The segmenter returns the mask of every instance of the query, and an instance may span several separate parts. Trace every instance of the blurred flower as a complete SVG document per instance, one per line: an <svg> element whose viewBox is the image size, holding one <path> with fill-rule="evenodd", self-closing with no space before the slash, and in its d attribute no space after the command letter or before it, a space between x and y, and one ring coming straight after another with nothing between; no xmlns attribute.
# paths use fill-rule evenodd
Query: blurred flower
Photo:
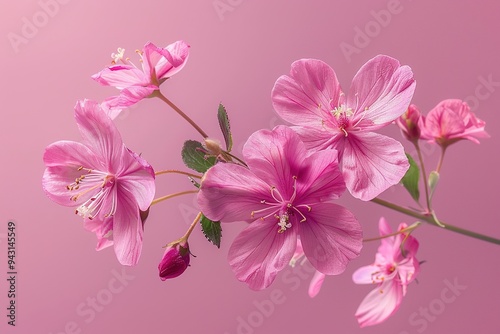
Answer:
<svg viewBox="0 0 500 334"><path fill-rule="evenodd" d="M407 290L407 285L415 279L419 272L419 263L415 256L419 246L418 241L410 235L402 231L408 227L405 223L401 223L398 228L399 234L381 239L381 244L376 255L375 264L360 268L353 273L353 281L357 284L377 284L377 288L371 291L363 300L357 310L355 315L361 327L373 325L383 322L398 309ZM379 222L379 229L381 237L392 233L391 228L384 218L381 218Z"/></svg>
<svg viewBox="0 0 500 334"><path fill-rule="evenodd" d="M311 281L309 286L308 293L311 298L315 297L319 292L325 279L326 275L316 270ZM297 241L297 245L296 250L290 261L290 266L294 267L298 261L301 266L306 260L306 258L301 243L300 238Z"/></svg>
<svg viewBox="0 0 500 334"><path fill-rule="evenodd" d="M119 48L117 53L112 54L113 62L112 66L107 67L91 77L104 86L112 86L117 88L121 91L120 95L111 97L107 99L102 103L102 107L106 110L110 117L115 118L123 108L130 106L138 102L144 98L150 97L155 91L159 90L159 86L166 80L181 70L184 66L187 60L189 53L189 45L182 41L178 41L164 48L160 48L150 42L145 45L142 51L136 51L139 55L142 68L137 67L127 58L124 59L124 49Z"/></svg>
<svg viewBox="0 0 500 334"><path fill-rule="evenodd" d="M342 273L349 261L358 256L362 246L362 232L359 224L353 215L343 207L326 201L338 198L346 188L338 167L336 151L332 150L309 153L295 132L284 126L279 126L271 130L260 130L251 135L243 148L243 156L249 168L234 164L218 164L208 170L202 179L198 202L203 213L211 220L224 222L243 221L254 221L236 237L229 251L229 262L238 279L247 283L252 289L259 290L268 287L273 281L277 273L288 264L296 249L298 236L300 235L305 255L314 267L322 273L331 275Z"/></svg>
<svg viewBox="0 0 500 334"><path fill-rule="evenodd" d="M490 138L484 129L485 122L477 118L471 111L467 103L457 99L449 99L441 102L429 112L427 116L422 118L420 124L422 134L420 138L434 141L444 147L462 139L467 139L479 144L478 138Z"/></svg>
<svg viewBox="0 0 500 334"><path fill-rule="evenodd" d="M412 70L407 66L401 66L397 60L380 54L363 65L354 78L346 98L342 91L334 70L321 60L307 59L298 60L292 64L290 76L282 76L277 80L272 93L273 104L276 111L283 119L298 126L294 128L308 148L319 150L330 148L338 150L341 169L348 189L354 197L364 200L370 200L391 186L398 183L405 174L409 166L403 147L397 140L373 132L391 123L405 112L411 100L415 87Z"/></svg>
<svg viewBox="0 0 500 334"><path fill-rule="evenodd" d="M183 241L181 242L177 242L168 246L158 267L160 279L164 281L167 279L174 278L179 276L186 270L189 265L190 261L190 257L189 246L187 241Z"/></svg>
<svg viewBox="0 0 500 334"><path fill-rule="evenodd" d="M102 111L96 102L86 100L78 102L75 108L75 116L78 127L83 138L83 143L68 141L59 141L47 146L43 158L46 168L42 181L43 188L48 197L60 205L77 207L76 213L83 217L85 228L96 233L98 240L97 250L99 250L114 244L115 253L120 263L126 265L135 265L138 261L142 247L143 224L140 215L140 210L147 211L155 194L154 172L151 166L143 159L126 148L123 143L120 134L110 118Z"/></svg>
<svg viewBox="0 0 500 334"><path fill-rule="evenodd" d="M421 116L420 112L417 107L413 103L408 108L406 112L397 119L396 118L396 123L401 130L405 138L410 141L414 142L420 139L420 135L421 131L420 132L419 124Z"/></svg>

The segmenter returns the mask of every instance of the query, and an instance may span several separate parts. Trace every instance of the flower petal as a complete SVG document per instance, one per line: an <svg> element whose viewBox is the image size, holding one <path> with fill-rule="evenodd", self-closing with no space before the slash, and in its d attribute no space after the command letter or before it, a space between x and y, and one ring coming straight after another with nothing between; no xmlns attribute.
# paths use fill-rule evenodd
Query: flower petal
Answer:
<svg viewBox="0 0 500 334"><path fill-rule="evenodd" d="M342 273L350 261L359 255L362 247L362 231L360 225L352 213L343 207L332 203L318 203L312 207L311 211L307 213L306 221L299 223L299 233L304 251L305 255L314 267L319 271L328 275L334 275Z"/></svg>
<svg viewBox="0 0 500 334"><path fill-rule="evenodd" d="M340 85L333 69L328 65L320 60L310 59L303 59L293 62L291 66L290 76L281 76L276 82L272 92L272 99L274 108L280 117L289 122L296 125L315 127L321 127L323 121L332 117L330 112L332 104L337 107L341 93Z"/></svg>
<svg viewBox="0 0 500 334"><path fill-rule="evenodd" d="M97 247L96 245L96 250L99 251L113 245L112 231L113 225L113 217L108 217L103 220L93 219L84 219L84 228L89 231L95 233L98 240Z"/></svg>
<svg viewBox="0 0 500 334"><path fill-rule="evenodd" d="M353 196L365 201L371 200L391 186L399 183L409 167L408 160L405 155L403 146L398 141L380 134L372 133L362 133L354 135L350 134L346 141L341 163L343 174L347 187Z"/></svg>
<svg viewBox="0 0 500 334"><path fill-rule="evenodd" d="M150 78L145 75L144 72L131 65L114 65L104 69L98 73L93 75L92 78L96 81L105 86L112 86L117 88L121 90L127 87L135 85L146 85L150 82Z"/></svg>
<svg viewBox="0 0 500 334"><path fill-rule="evenodd" d="M291 128L284 126L277 126L272 131L266 129L258 131L252 134L244 145L243 152L243 156L251 171L259 178L271 186L275 186L284 198L291 198L293 191L293 178L298 176L302 167L302 163L307 154L304 144L300 140L297 134Z"/></svg>
<svg viewBox="0 0 500 334"><path fill-rule="evenodd" d="M117 209L115 214L113 217L113 236L115 253L120 263L124 265L132 266L138 263L142 251L143 229L142 221L141 221L137 204L131 194L118 188L117 204Z"/></svg>
<svg viewBox="0 0 500 334"><path fill-rule="evenodd" d="M395 59L384 55L378 55L370 60L362 66L355 76L350 87L348 96L347 105L357 112L353 122L355 123L363 118L367 126L372 122L378 125L387 124L396 119L404 113L408 107L413 96L415 88L415 83L412 71L409 66L400 66L400 62Z"/></svg>
<svg viewBox="0 0 500 334"><path fill-rule="evenodd" d="M389 317L396 312L400 305L403 297L402 288L397 282L390 280L392 281L387 281L377 288L371 291L363 300L357 310L355 315L361 328L364 327L378 324L384 321Z"/></svg>
<svg viewBox="0 0 500 334"><path fill-rule="evenodd" d="M315 297L320 291L326 276L322 273L318 271L317 270L314 274L309 286L308 293L311 298Z"/></svg>
<svg viewBox="0 0 500 334"><path fill-rule="evenodd" d="M371 265L367 266L364 266L360 268L359 268L353 273L352 278L354 283L359 284L367 284L382 283L385 278L385 276L378 275L376 274L380 272L380 267L375 265Z"/></svg>
<svg viewBox="0 0 500 334"><path fill-rule="evenodd" d="M246 282L252 290L261 290L269 286L274 280L277 273L287 266L296 248L297 241L296 228L287 229L284 233L278 233L278 229L277 225L257 220L251 224L237 236L230 248L228 258L231 266L238 280Z"/></svg>
<svg viewBox="0 0 500 334"><path fill-rule="evenodd" d="M263 200L272 200L270 186L261 180L247 168L233 164L227 163L225 164L221 163L214 166L207 171L203 177L197 199L201 210L205 216L214 221L221 220L225 222L241 221L264 216L262 215L251 216L251 212L271 207L260 202ZM267 214L273 211L266 211Z"/></svg>
<svg viewBox="0 0 500 334"><path fill-rule="evenodd" d="M326 123L324 127L315 127L295 126L291 127L299 136L304 143L307 149L317 151L332 148L334 148L339 151L339 155L343 150L344 134L340 134L339 132L329 128Z"/></svg>

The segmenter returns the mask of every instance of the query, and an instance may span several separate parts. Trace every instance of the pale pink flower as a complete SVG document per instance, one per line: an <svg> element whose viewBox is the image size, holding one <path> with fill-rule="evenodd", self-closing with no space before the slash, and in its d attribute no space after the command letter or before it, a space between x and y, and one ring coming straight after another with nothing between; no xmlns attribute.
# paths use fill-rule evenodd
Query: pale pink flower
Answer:
<svg viewBox="0 0 500 334"><path fill-rule="evenodd" d="M441 102L429 112L427 116L423 116L420 123L421 131L421 138L434 141L440 145L445 147L461 139L467 139L479 144L478 138L488 138L489 136L485 130L485 122L476 117L474 113L470 111L470 108L467 103L457 99L449 99Z"/></svg>
<svg viewBox="0 0 500 334"><path fill-rule="evenodd" d="M355 315L360 326L363 327L377 324L384 321L397 311L407 290L407 286L416 278L420 270L418 261L415 256L419 246L418 241L412 236L403 232L396 235L381 239L381 244L379 247L374 264L360 268L353 273L353 281L358 284L376 284L378 287L371 291L363 300L357 310ZM384 218L381 218L379 222L379 229L381 237L392 233L391 228ZM398 228L398 231L405 229L408 225L401 223Z"/></svg>
<svg viewBox="0 0 500 334"><path fill-rule="evenodd" d="M97 250L114 244L115 253L120 263L126 265L135 265L138 261L142 247L143 225L139 210L147 211L155 194L154 172L151 166L143 159L125 147L117 128L96 102L86 100L78 102L75 108L76 123L83 138L83 143L68 141L59 141L47 146L43 158L46 168L42 182L43 188L48 197L60 205L76 207L76 213L83 217L85 228L96 233L98 240Z"/></svg>
<svg viewBox="0 0 500 334"><path fill-rule="evenodd" d="M166 249L163 257L158 267L160 279L163 281L180 276L187 268L190 262L190 256L189 245L187 241L183 241L185 242L180 242L169 245Z"/></svg>
<svg viewBox="0 0 500 334"><path fill-rule="evenodd" d="M107 99L102 103L102 107L106 110L110 117L115 118L123 108L133 105L143 99L151 96L155 91L159 90L159 86L166 80L181 70L184 66L187 60L189 53L189 45L182 41L178 41L164 48L160 48L150 42L145 45L142 51L137 51L140 57L141 67L134 65L128 58L124 58L124 49L119 48L117 53L112 53L113 61L113 65L106 68L91 77L102 85L117 87L120 91L120 95L111 97Z"/></svg>
<svg viewBox="0 0 500 334"><path fill-rule="evenodd" d="M220 163L209 169L202 179L198 202L203 213L212 220L225 222L244 221L253 221L235 239L229 251L229 262L238 279L247 283L252 289L259 290L268 287L273 281L277 273L288 264L296 249L298 236L300 236L306 257L317 270L328 275L339 274L344 271L349 261L358 256L362 246L362 232L359 224L353 215L343 207L326 201L338 198L346 188L338 168L336 152L332 150L309 153L294 131L284 126L279 126L271 130L260 130L250 136L243 149L244 159L249 167L228 163Z"/></svg>
<svg viewBox="0 0 500 334"><path fill-rule="evenodd" d="M338 150L341 169L348 189L354 197L364 200L371 200L389 187L399 183L409 167L403 146L395 139L373 132L391 123L405 112L413 95L415 84L412 71L408 66L401 66L397 60L387 56L379 55L363 65L353 79L347 97L342 91L334 70L321 60L307 59L298 60L292 64L290 76L282 76L277 80L272 93L273 104L276 111L283 119L298 126L294 127L308 148L319 150L330 148Z"/></svg>
<svg viewBox="0 0 500 334"><path fill-rule="evenodd" d="M408 108L406 112L397 119L396 118L396 123L400 129L404 137L411 142L415 142L419 140L421 135L421 132L419 124L422 116L418 108L412 103Z"/></svg>

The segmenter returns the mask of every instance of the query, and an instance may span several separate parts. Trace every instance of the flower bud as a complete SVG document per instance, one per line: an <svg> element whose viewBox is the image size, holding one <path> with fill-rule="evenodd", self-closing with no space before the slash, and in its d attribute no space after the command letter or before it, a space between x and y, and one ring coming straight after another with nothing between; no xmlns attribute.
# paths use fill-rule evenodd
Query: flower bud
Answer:
<svg viewBox="0 0 500 334"><path fill-rule="evenodd" d="M205 146L207 149L210 155L216 156L216 157L220 155L222 152L222 150L220 142L218 140L207 138L205 138L204 141Z"/></svg>
<svg viewBox="0 0 500 334"><path fill-rule="evenodd" d="M419 121L421 117L420 111L418 109L414 104L411 104L403 115L396 120L396 124L398 125L401 130L404 137L410 141L414 142L420 138L420 132Z"/></svg>
<svg viewBox="0 0 500 334"><path fill-rule="evenodd" d="M185 271L189 265L190 261L190 257L189 246L186 240L185 242L176 243L167 247L164 254L162 259L158 267L160 279L163 281L167 279L174 278L181 275Z"/></svg>

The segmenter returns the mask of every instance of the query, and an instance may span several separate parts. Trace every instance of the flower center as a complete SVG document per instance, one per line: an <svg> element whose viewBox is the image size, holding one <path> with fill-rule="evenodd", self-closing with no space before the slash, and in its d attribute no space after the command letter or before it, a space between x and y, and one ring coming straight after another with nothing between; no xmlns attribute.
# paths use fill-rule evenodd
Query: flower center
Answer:
<svg viewBox="0 0 500 334"><path fill-rule="evenodd" d="M290 220L291 217L298 213L301 218L300 222L304 222L308 219L298 208L305 207L309 211L313 210L310 206L305 204L295 205L293 203L296 198L297 194L296 183L297 185L297 176L292 176L293 184L293 192L290 198L286 200L275 186L270 187L271 196L275 202L269 202L265 200L261 200L260 203L268 205L270 207L251 212L251 217L254 218L255 214L261 213L272 210L272 212L260 218L262 221L270 217L275 217L278 227L278 233L283 233L288 229L292 228L292 224Z"/></svg>
<svg viewBox="0 0 500 334"><path fill-rule="evenodd" d="M80 197L92 193L96 193L76 209L75 213L78 214L84 218L92 219L98 215L103 205L105 199L110 193L114 194L112 196L111 206L108 213L103 216L106 217L112 216L116 211L116 193L110 192L116 181L116 179L114 175L80 166L76 170L85 172L81 176L75 179L75 181L66 187L70 192L79 191L70 197L71 200L76 202Z"/></svg>
<svg viewBox="0 0 500 334"><path fill-rule="evenodd" d="M348 134L347 129L349 128L350 122L349 120L351 116L355 115L354 114L353 110L345 105L342 105L335 107L331 112L334 117L335 117L339 130L343 132L346 138Z"/></svg>

